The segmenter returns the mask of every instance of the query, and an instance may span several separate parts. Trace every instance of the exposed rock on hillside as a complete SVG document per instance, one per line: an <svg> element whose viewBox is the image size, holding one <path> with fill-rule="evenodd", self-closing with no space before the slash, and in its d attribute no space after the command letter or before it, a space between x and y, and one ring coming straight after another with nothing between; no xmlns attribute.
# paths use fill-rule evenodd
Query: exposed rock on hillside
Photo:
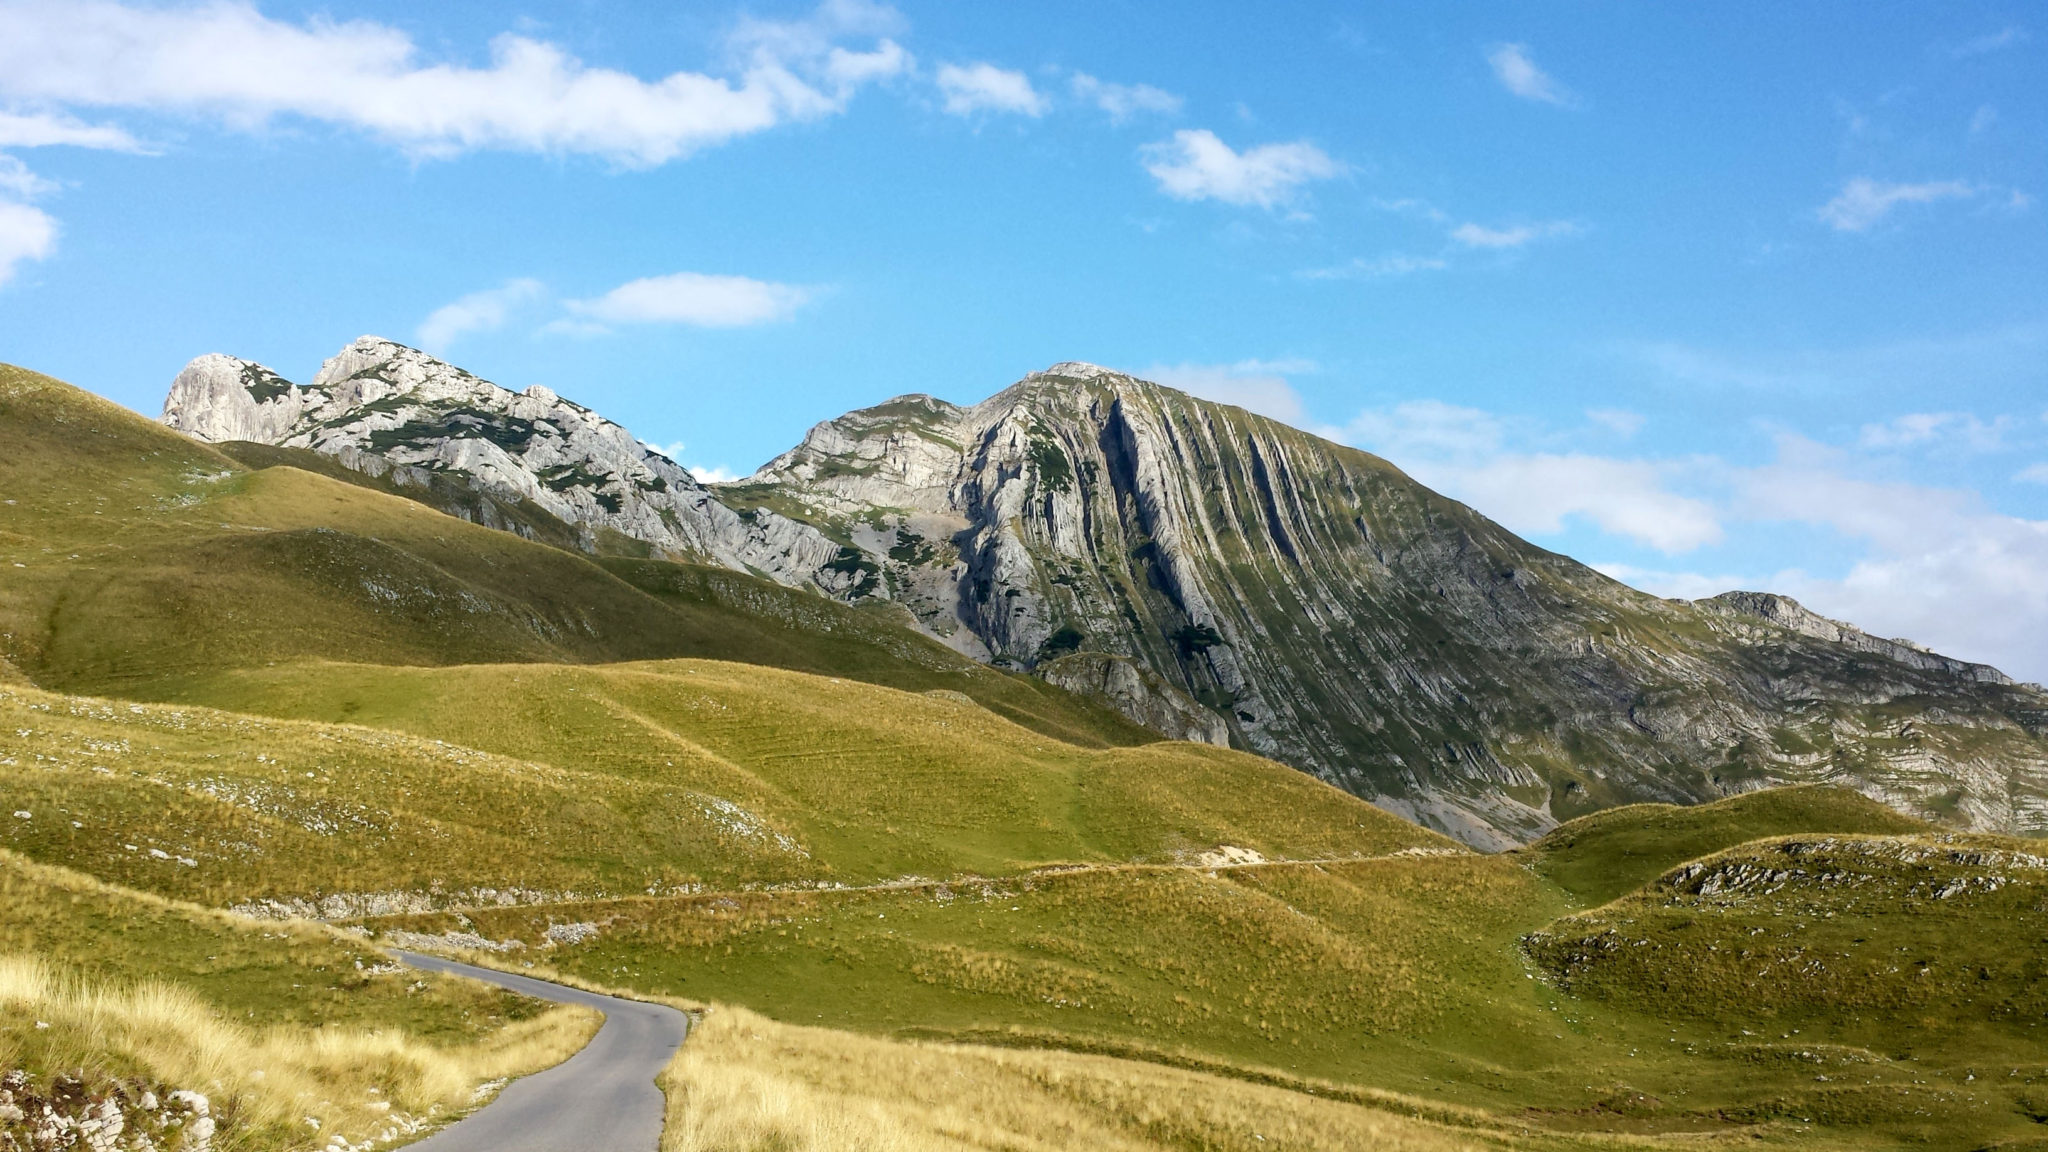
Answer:
<svg viewBox="0 0 2048 1152"><path fill-rule="evenodd" d="M1035 671L1048 682L1084 696L1104 702L1144 726L1177 739L1229 746L1229 728L1224 720L1155 673L1123 657L1099 652L1078 652L1042 663Z"/></svg>
<svg viewBox="0 0 2048 1152"><path fill-rule="evenodd" d="M1375 458L1248 413L1083 363L1059 364L969 408L914 394L826 422L748 479L708 490L617 426L540 388L516 395L390 341L363 338L302 387L230 357L201 357L174 385L165 420L206 439L249 438L327 453L363 472L404 467L467 477L592 534L611 531L672 555L703 558L851 600L890 599L955 650L1096 695L1139 722L1177 736L1230 739L1481 847L1505 847L1594 808L1641 799L1689 803L1776 783L1835 781L1915 813L2002 832L2048 831L2048 696L1991 670L1864 634L1769 594L1735 593L1694 604L1646 596L1523 540Z"/></svg>
<svg viewBox="0 0 2048 1152"><path fill-rule="evenodd" d="M892 596L958 649L1058 676L1064 654L1077 648L1120 656L1163 677L1223 717L1237 744L1285 761L1476 845L1503 846L1590 809L1628 800L1699 801L1770 783L1835 779L1907 809L2007 831L2048 828L2048 699L1996 673L1827 622L1781 598L1738 595L1699 605L1651 598L1520 540L1471 510L1424 489L1386 462L1248 413L1085 364L1059 364L969 408L911 395L816 426L799 446L718 494L737 506L769 505L854 542L882 574L874 594Z"/></svg>
<svg viewBox="0 0 2048 1152"><path fill-rule="evenodd" d="M738 514L712 496L687 471L616 424L537 385L517 394L393 341L365 336L328 361L310 384L294 384L261 365L214 353L194 359L174 381L164 409L164 423L205 441L242 441L318 451L352 469L399 484L426 487L434 473L460 474L487 492L537 508L584 531L586 547L611 531L663 553L751 571L788 583L814 583L830 593L851 592L857 578L831 566L842 547L813 529L764 510Z"/></svg>

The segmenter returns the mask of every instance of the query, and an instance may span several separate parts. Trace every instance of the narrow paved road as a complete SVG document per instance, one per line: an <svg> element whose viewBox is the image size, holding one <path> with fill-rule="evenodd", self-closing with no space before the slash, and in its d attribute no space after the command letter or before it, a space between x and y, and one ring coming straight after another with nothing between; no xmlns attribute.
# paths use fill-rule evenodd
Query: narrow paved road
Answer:
<svg viewBox="0 0 2048 1152"><path fill-rule="evenodd" d="M394 950L395 957L415 968L470 977L542 999L595 1007L606 1015L602 1029L580 1052L557 1066L512 1082L487 1107L409 1148L409 1152L656 1152L664 1120L664 1098L654 1081L687 1036L689 1018L674 1008L600 995L557 984L426 955Z"/></svg>

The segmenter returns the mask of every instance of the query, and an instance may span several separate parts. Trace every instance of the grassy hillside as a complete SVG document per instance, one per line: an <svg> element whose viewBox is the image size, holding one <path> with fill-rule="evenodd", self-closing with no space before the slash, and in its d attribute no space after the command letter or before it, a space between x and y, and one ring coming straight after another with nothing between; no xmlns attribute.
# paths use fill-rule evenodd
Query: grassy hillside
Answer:
<svg viewBox="0 0 2048 1152"><path fill-rule="evenodd" d="M1227 749L1156 741L1064 692L974 665L891 620L739 574L555 547L445 516L415 499L243 452L255 470L53 381L0 369L0 689L0 1062L89 1103L200 1083L253 1148L327 1139L462 1106L474 1082L561 1051L589 1022L385 969L368 939L309 924L239 920L205 908L327 916L401 942L475 948L490 962L725 1006L670 1074L673 1148L1108 1148L1583 1147L2022 1148L2048 1130L2039 1027L2048 1016L2048 868L2023 841L1947 837L1849 793L1813 788L1751 794L1697 809L1633 806L1574 820L1526 852L1478 856L1289 768Z"/></svg>
<svg viewBox="0 0 2048 1152"><path fill-rule="evenodd" d="M1752 840L1792 833L1906 833L1930 830L1930 826L1847 789L1814 784L1756 791L1695 807L1643 803L1614 808L1568 821L1523 851L1537 871L1585 903L1601 904L1648 882L1681 863Z"/></svg>
<svg viewBox="0 0 2048 1152"><path fill-rule="evenodd" d="M556 1009L478 985L400 970L363 942L309 925L263 925L129 891L0 851L0 1069L19 1074L7 1087L15 1113L0 1110L0 1142L28 1138L47 1106L74 1119L105 1119L108 1107L168 1148L210 1126L218 1147L299 1148L338 1135L389 1140L466 1108L480 1083L558 1061L590 1036L595 1018L582 1010ZM200 1093L200 1101L172 1099L178 1091Z"/></svg>
<svg viewBox="0 0 2048 1152"><path fill-rule="evenodd" d="M369 485L278 464L276 450L243 455L267 467L257 470L77 388L0 364L0 656L47 688L161 699L198 673L306 658L426 665L495 661L593 662L695 656L777 665L919 690L951 689L1049 735L1096 745L1131 745L1158 739L1109 710L1038 681L985 668L875 611L857 610L743 574L616 556L605 561L469 523Z"/></svg>
<svg viewBox="0 0 2048 1152"><path fill-rule="evenodd" d="M1166 860L1227 845L1278 857L1355 856L1444 841L1288 768L1224 749L1168 742L1127 749L1086 749L1051 740L962 701L747 665L676 661L616 666L509 665L432 669L302 663L222 676L199 684L194 692L276 720L191 706L118 703L0 687L0 782L45 817L0 825L0 845L152 890L224 906L253 899L488 889L587 896L761 884L867 883L905 875L1002 875L1052 863Z"/></svg>
<svg viewBox="0 0 2048 1152"><path fill-rule="evenodd" d="M1528 951L1560 989L1586 1002L1670 1020L1674 1036L1700 1029L1758 1039L1785 1073L1785 1088L1750 1109L1778 1108L1803 1095L1797 1110L1829 1125L1882 1124L1955 1148L1961 1133L2048 1122L2048 1066L2042 1062L2048 1007L2048 862L2033 841L1951 834L1899 836L1802 835L1753 842L1683 865L1623 899L1557 922L1529 938ZM1911 1067L1925 1091L1908 1091L1897 1079L1901 1067Z"/></svg>

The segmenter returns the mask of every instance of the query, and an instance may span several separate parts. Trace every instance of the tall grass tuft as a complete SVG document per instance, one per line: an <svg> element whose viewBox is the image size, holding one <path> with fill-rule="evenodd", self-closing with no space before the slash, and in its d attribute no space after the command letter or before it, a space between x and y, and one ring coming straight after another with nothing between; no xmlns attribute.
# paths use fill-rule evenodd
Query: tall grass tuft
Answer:
<svg viewBox="0 0 2048 1152"><path fill-rule="evenodd" d="M595 1012L562 1007L532 1019L508 1024L481 1042L463 1047L441 1047L402 1031L280 1025L258 1030L233 1022L188 988L155 980L125 984L89 981L31 956L0 956L0 1067L51 1076L140 1077L153 1084L206 1095L223 1124L222 1139L236 1147L267 1148L342 1137L386 1143L472 1105L479 1085L554 1064L581 1048L597 1027Z"/></svg>

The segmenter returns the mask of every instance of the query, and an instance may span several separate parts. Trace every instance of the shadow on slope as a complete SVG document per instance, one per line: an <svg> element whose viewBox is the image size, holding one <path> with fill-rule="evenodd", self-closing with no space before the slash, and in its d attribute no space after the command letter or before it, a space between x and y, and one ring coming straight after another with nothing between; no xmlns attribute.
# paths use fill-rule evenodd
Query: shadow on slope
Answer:
<svg viewBox="0 0 2048 1152"><path fill-rule="evenodd" d="M439 514L414 501L285 465L249 472L234 460L76 388L13 367L0 368L0 565L0 653L45 688L162 699L195 674L309 657L394 664L439 665L496 661L593 662L695 656L779 665L917 690L948 689L1054 737L1094 746L1141 744L1159 738L1099 705L1037 681L988 669L880 616L743 574L614 557L615 572L588 557Z"/></svg>

